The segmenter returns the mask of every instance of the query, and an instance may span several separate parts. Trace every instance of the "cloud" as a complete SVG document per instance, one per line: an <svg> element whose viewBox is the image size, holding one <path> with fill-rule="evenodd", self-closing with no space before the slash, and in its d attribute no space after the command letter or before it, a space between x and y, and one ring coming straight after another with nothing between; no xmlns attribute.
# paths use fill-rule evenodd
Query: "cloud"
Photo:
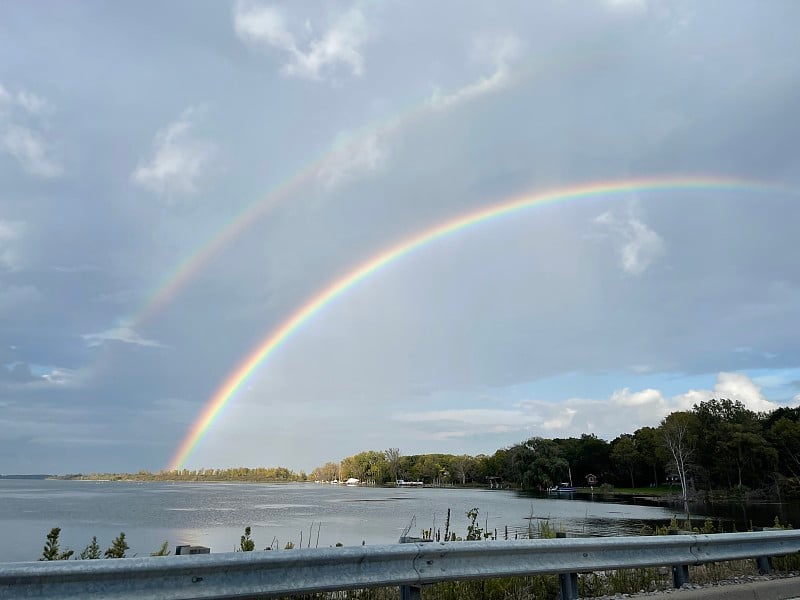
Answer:
<svg viewBox="0 0 800 600"><path fill-rule="evenodd" d="M15 158L27 172L33 175L45 178L54 178L63 174L63 168L49 156L48 143L41 135L28 128L17 125L9 125L0 136L0 149Z"/></svg>
<svg viewBox="0 0 800 600"><path fill-rule="evenodd" d="M190 106L178 118L156 134L153 145L153 157L149 162L138 167L133 173L131 177L135 183L148 190L171 198L180 194L190 194L196 191L197 184L216 152L215 145L205 140L198 139L192 136L192 130L195 125L200 109Z"/></svg>
<svg viewBox="0 0 800 600"><path fill-rule="evenodd" d="M0 114L1 114L9 109L9 107L13 105L13 99L12 95L8 92L2 84L0 84Z"/></svg>
<svg viewBox="0 0 800 600"><path fill-rule="evenodd" d="M473 49L473 55L480 57L480 61L488 61L493 68L493 72L489 75L483 77L448 94L443 93L437 88L433 94L428 100L428 106L437 110L445 110L487 94L499 91L509 83L510 65L519 55L522 45L519 39L513 33L499 36L480 38L475 42Z"/></svg>
<svg viewBox="0 0 800 600"><path fill-rule="evenodd" d="M38 131L30 126L29 122L41 124L41 118L52 112L52 106L47 100L29 91L22 89L13 94L0 84L0 150L16 159L26 172L32 175L48 179L57 177L63 174L63 167L50 156L50 142Z"/></svg>
<svg viewBox="0 0 800 600"><path fill-rule="evenodd" d="M514 422L518 423L523 422L530 424L536 424L541 422L541 417L527 414L523 410L501 409L489 409L473 408L471 409L453 409L405 413L396 415L396 420L419 423L426 422L449 422L470 425L490 426L497 425L507 425Z"/></svg>
<svg viewBox="0 0 800 600"><path fill-rule="evenodd" d="M741 401L748 409L758 412L775 410L779 405L766 399L757 385L746 375L739 373L720 372L714 390L690 390L683 394L667 397L659 390L650 388L638 391L625 388L614 391L610 397L602 400L574 398L559 402L536 400L521 400L508 409L492 409L474 408L435 410L394 414L395 421L415 423L427 439L448 439L492 433L517 433L521 436L563 437L594 433L609 440L622 433L631 433L642 426L657 426L664 417L674 411L689 410L696 404L715 398Z"/></svg>
<svg viewBox="0 0 800 600"><path fill-rule="evenodd" d="M129 326L124 325L122 326L110 329L97 333L84 334L82 337L88 344L88 346L93 347L99 346L106 342L111 341L121 342L146 347L166 347L156 340L144 338Z"/></svg>
<svg viewBox="0 0 800 600"><path fill-rule="evenodd" d="M341 68L349 71L352 76L360 77L364 70L364 60L362 48L367 39L366 20L359 9L353 8L341 14L320 37L309 39L303 46L288 28L283 15L277 8L249 2L238 2L234 9L234 28L238 37L248 45L272 48L289 56L282 69L285 75L319 81ZM305 28L307 32L314 31L307 20Z"/></svg>
<svg viewBox="0 0 800 600"><path fill-rule="evenodd" d="M342 143L346 136L344 132L339 134L334 144L335 149L318 171L318 176L328 188L332 188L377 170L384 166L389 156L389 140L407 122L407 118L395 119L367 134ZM425 112L444 110L486 94L500 90L509 82L509 66L519 54L521 44L517 37L511 34L501 36L481 37L473 45L472 53L476 61L490 64L494 70L490 76L484 77L449 94L444 94L438 90L428 99Z"/></svg>
<svg viewBox="0 0 800 600"><path fill-rule="evenodd" d="M708 394L708 400L712 397L719 398L726 398L740 401L751 410L758 412L775 410L778 406L777 404L768 400L764 397L760 387L755 383L746 375L740 373L728 372L721 372L718 377L713 393Z"/></svg>
<svg viewBox="0 0 800 600"><path fill-rule="evenodd" d="M646 389L639 392L631 393L627 387L621 390L615 391L611 398L611 402L618 405L625 406L664 405L665 401L663 395L658 390L652 389Z"/></svg>
<svg viewBox="0 0 800 600"><path fill-rule="evenodd" d="M18 108L29 114L36 116L43 116L53 111L52 105L44 98L34 93L24 89L20 89L16 94L10 92L0 83L0 112L12 110Z"/></svg>
<svg viewBox="0 0 800 600"><path fill-rule="evenodd" d="M54 368L49 372L42 375L41 379L51 384L62 386L70 385L76 382L77 378L77 373L73 370L61 368Z"/></svg>
<svg viewBox="0 0 800 600"><path fill-rule="evenodd" d="M98 271L99 267L95 265L89 264L77 264L75 265L55 265L50 268L55 271L62 273L68 274L92 272Z"/></svg>
<svg viewBox="0 0 800 600"><path fill-rule="evenodd" d="M630 275L640 275L658 258L664 254L664 243L662 238L642 221L631 215L621 219L609 211L596 218L595 222L605 227L617 249L619 255L621 268Z"/></svg>
<svg viewBox="0 0 800 600"><path fill-rule="evenodd" d="M361 176L367 172L374 172L384 165L389 155L386 138L393 131L389 126L348 142L333 144L336 148L320 168L317 175L327 187L331 188ZM343 138L345 134L340 134L339 139Z"/></svg>
<svg viewBox="0 0 800 600"><path fill-rule="evenodd" d="M570 408L566 408L560 413L546 420L542 423L542 427L547 430L563 430L571 424L573 419L578 412L576 409Z"/></svg>
<svg viewBox="0 0 800 600"><path fill-rule="evenodd" d="M29 113L33 115L43 116L51 112L52 108L51 104L45 99L33 93L26 90L20 90L17 94L16 101L19 106Z"/></svg>
<svg viewBox="0 0 800 600"><path fill-rule="evenodd" d="M11 271L15 271L21 268L21 259L13 243L19 238L24 227L23 223L0 220L0 265Z"/></svg>

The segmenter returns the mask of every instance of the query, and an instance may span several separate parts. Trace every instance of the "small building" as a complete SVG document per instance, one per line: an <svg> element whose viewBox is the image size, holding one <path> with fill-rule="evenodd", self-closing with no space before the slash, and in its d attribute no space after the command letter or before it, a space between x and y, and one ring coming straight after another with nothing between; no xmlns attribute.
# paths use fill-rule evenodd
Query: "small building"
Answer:
<svg viewBox="0 0 800 600"><path fill-rule="evenodd" d="M680 476L676 475L667 475L665 479L666 480L666 484L671 486L674 485L678 484L678 486L681 482Z"/></svg>
<svg viewBox="0 0 800 600"><path fill-rule="evenodd" d="M176 546L175 555L187 555L206 554L210 554L210 548L203 546L179 545Z"/></svg>
<svg viewBox="0 0 800 600"><path fill-rule="evenodd" d="M487 478L489 489L501 489L502 478L498 476L489 476Z"/></svg>
<svg viewBox="0 0 800 600"><path fill-rule="evenodd" d="M598 484L598 479L596 475L592 474L589 474L585 476L586 481L588 486L593 487Z"/></svg>

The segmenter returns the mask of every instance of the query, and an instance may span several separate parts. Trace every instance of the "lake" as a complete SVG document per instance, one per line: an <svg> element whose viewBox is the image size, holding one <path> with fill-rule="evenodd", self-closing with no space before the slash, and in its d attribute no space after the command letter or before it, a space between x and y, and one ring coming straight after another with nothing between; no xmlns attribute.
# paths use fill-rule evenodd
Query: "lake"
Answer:
<svg viewBox="0 0 800 600"><path fill-rule="evenodd" d="M507 526L511 537L543 522L575 534L600 535L638 534L644 524L657 525L669 521L681 509L654 505L650 501L630 498L608 503L592 497L578 498L533 497L506 490L435 488L380 488L336 486L319 484L145 483L43 480L0 480L0 562L37 560L51 527L62 527L61 547L81 551L95 534L103 551L122 530L130 546L129 555L148 555L168 539L172 552L177 544L208 545L212 552L231 552L237 547L245 526L249 525L258 550L274 543L282 547L289 541L306 546L310 537L312 546L375 544L394 543L413 520L409 535L420 535L421 529L444 529L447 510L451 509L451 530L463 537L467 526L466 512L475 506L480 510L479 523L503 535ZM775 507L764 507L760 513L743 513L741 507L725 515L742 523L769 525L777 512Z"/></svg>

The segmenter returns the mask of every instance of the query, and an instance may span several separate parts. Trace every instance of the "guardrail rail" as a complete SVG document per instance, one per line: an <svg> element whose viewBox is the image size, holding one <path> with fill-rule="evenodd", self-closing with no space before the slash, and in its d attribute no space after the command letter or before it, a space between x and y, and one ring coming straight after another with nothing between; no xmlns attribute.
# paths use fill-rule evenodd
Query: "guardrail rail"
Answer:
<svg viewBox="0 0 800 600"><path fill-rule="evenodd" d="M13 563L0 563L0 600L37 598L94 599L136 598L141 599L188 600L274 596L363 588L399 586L402 599L419 597L419 586L446 581L546 574L560 574L562 599L577 598L577 573L624 568L672 566L674 584L680 585L688 574L688 565L740 559L761 559L760 567L768 566L767 557L800 553L800 530L777 530L726 534L543 539L504 541L420 542L386 545L120 559Z"/></svg>

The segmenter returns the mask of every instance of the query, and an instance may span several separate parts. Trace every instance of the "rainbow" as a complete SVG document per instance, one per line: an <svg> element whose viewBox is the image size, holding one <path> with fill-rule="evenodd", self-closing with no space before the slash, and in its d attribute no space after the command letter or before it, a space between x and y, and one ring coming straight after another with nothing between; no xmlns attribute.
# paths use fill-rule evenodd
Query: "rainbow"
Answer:
<svg viewBox="0 0 800 600"><path fill-rule="evenodd" d="M462 215L416 234L379 253L360 264L340 278L330 283L312 297L267 335L226 379L209 400L181 443L170 462L169 469L180 469L224 408L253 373L267 359L301 326L335 300L362 281L411 253L445 237L459 233L479 224L489 222L537 206L574 200L600 198L621 194L670 190L710 190L714 191L761 190L777 190L779 186L732 178L708 176L681 176L677 177L660 177L591 183L518 197Z"/></svg>
<svg viewBox="0 0 800 600"><path fill-rule="evenodd" d="M339 140L319 154L313 160L279 183L268 193L249 204L220 227L216 234L183 259L164 277L147 297L139 310L129 317L120 319L118 324L136 328L144 324L162 311L177 295L211 260L242 233L293 194L301 190L302 186L313 182L340 153L345 153L373 135L390 134L399 128L441 110L428 98L421 102L417 100L395 115L371 122L356 131L350 136ZM585 51L578 51L571 46L565 49L555 49L551 55L536 58L523 68L505 74L505 87L509 87L526 78L553 72L562 73L565 68L573 69L584 65L589 66L603 58L605 52L594 42L587 42Z"/></svg>

